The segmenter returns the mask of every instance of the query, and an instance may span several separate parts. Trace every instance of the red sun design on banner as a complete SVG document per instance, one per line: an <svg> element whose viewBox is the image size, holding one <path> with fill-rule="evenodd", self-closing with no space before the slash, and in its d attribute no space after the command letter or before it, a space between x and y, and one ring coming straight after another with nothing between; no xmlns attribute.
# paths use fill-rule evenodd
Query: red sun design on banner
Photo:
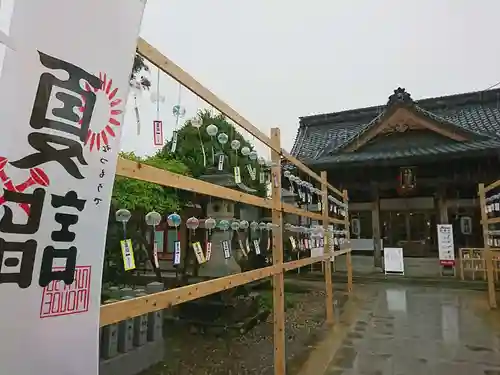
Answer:
<svg viewBox="0 0 500 375"><path fill-rule="evenodd" d="M117 108L123 101L122 99L116 97L119 88L113 88L113 81L104 73L100 72L99 76L101 83L99 88L92 87L85 81L85 90L89 92L92 91L98 94L105 95L109 106L109 118L107 124L100 130L89 129L85 145L89 145L89 151L100 150L104 145L109 146L109 137L116 137L115 131L112 128L121 126L121 122L116 118L124 112L122 110ZM82 105L79 109L82 114L86 109L86 102L85 97L82 96Z"/></svg>

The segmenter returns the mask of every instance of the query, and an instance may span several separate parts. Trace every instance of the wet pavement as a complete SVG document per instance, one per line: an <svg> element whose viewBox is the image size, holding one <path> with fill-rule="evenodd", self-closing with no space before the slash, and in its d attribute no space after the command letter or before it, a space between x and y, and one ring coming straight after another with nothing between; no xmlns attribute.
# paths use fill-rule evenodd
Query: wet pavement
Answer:
<svg viewBox="0 0 500 375"><path fill-rule="evenodd" d="M500 375L500 312L490 313L486 308L486 292L480 292L413 286L397 286L380 284L368 286L355 285L363 291L362 301L354 313L344 339L338 347L326 371L325 375Z"/></svg>

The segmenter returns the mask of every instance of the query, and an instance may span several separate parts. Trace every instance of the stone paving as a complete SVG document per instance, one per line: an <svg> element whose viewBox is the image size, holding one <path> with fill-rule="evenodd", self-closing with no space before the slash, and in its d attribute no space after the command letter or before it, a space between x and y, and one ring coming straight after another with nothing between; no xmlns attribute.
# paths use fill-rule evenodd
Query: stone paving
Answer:
<svg viewBox="0 0 500 375"><path fill-rule="evenodd" d="M477 292L427 287L383 285L383 284L368 286L356 285L367 293L344 340L329 365L325 375L500 375L500 314L488 312L478 306L486 302L486 292Z"/></svg>

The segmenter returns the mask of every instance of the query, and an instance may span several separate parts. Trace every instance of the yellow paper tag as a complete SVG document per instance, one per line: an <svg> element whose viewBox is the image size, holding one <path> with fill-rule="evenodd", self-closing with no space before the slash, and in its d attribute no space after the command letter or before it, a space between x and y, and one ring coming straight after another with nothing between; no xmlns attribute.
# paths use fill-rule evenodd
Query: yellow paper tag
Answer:
<svg viewBox="0 0 500 375"><path fill-rule="evenodd" d="M136 268L134 254L133 247L131 239L127 239L125 240L121 240L120 242L125 271L129 271L134 269Z"/></svg>
<svg viewBox="0 0 500 375"><path fill-rule="evenodd" d="M195 253L196 258L199 264L206 262L206 260L201 246L200 242L196 242L191 244Z"/></svg>
<svg viewBox="0 0 500 375"><path fill-rule="evenodd" d="M241 249L242 254L246 257L247 257L247 250L246 252L244 245L243 247L243 242L242 240L238 240L240 251Z"/></svg>

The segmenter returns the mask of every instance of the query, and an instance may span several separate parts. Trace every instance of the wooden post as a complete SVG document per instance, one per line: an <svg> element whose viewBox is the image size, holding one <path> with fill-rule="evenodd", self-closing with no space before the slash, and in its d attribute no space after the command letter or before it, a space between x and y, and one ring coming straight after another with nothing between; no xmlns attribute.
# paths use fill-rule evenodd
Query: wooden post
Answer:
<svg viewBox="0 0 500 375"><path fill-rule="evenodd" d="M347 277L348 281L347 286L347 291L351 294L353 287L353 280L352 257L352 247L350 247L350 251L346 253L346 259ZM346 210L345 222L346 238L350 246L350 225L349 212L350 211ZM348 194L347 190L343 190L343 202L348 206Z"/></svg>
<svg viewBox="0 0 500 375"><path fill-rule="evenodd" d="M492 309L497 307L496 300L495 284L494 280L493 267L493 258L488 241L488 218L486 212L486 206L485 187L483 183L481 183L478 190L479 194L481 215L481 222L483 231L484 249L484 256L486 264L487 279L488 287L488 299L489 305Z"/></svg>
<svg viewBox="0 0 500 375"><path fill-rule="evenodd" d="M331 264L331 259L329 258L324 261L325 290L326 292L326 322L329 324L334 324L333 297L332 269ZM323 223L323 227L325 231L324 238L324 245L325 253L329 253L330 245L329 247L327 231L329 226L329 211L327 179L327 172L322 170L321 174L322 184L321 183L322 197L322 205Z"/></svg>
<svg viewBox="0 0 500 375"><path fill-rule="evenodd" d="M271 157L273 165L271 172L272 194L272 200L273 204L272 213L272 223L279 226L273 232L273 247L272 252L273 262L274 266L283 264L283 223L281 207L282 206L281 197L281 157L279 153L275 151L281 149L280 138L280 128L271 128L271 142L275 149L271 152ZM284 289L284 271L281 266L281 271L277 274L273 275L273 302L274 334L273 340L274 344L274 375L286 375L285 340L285 312Z"/></svg>
<svg viewBox="0 0 500 375"><path fill-rule="evenodd" d="M378 187L374 187L374 198L372 209L372 230L374 245L374 267L382 268L381 241L380 213L380 200L379 196Z"/></svg>

